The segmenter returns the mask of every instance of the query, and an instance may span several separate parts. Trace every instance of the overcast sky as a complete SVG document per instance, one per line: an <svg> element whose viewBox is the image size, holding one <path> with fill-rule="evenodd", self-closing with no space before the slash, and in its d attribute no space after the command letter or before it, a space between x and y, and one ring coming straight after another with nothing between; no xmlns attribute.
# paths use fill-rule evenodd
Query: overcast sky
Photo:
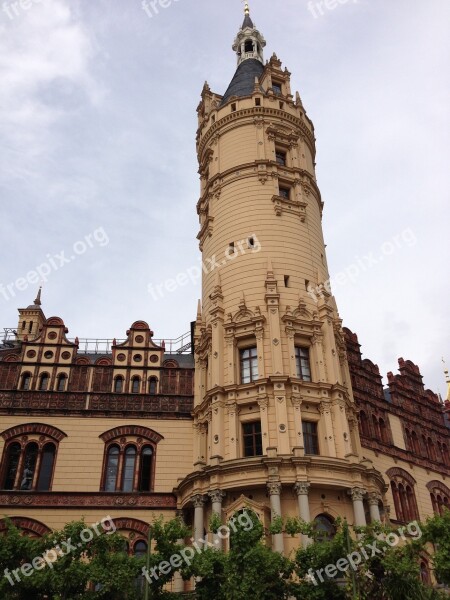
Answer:
<svg viewBox="0 0 450 600"><path fill-rule="evenodd" d="M201 283L184 285L160 298L147 290L199 264L197 203L199 187L195 149L196 109L205 79L215 92L223 94L237 67L231 45L243 18L241 0L161 0L157 13L149 6L147 15L139 0L22 0L22 5L6 0L0 12L0 199L1 207L0 328L17 325L17 309L33 301L38 286L34 272L38 267L44 279L43 308L46 316L61 316L70 330L69 336L123 338L131 323L139 319L149 322L157 338L179 336L194 318ZM420 365L426 386L444 394L443 355L450 364L449 325L449 106L450 4L448 0L327 0L327 6L318 0L252 0L252 18L267 40L266 59L275 51L292 74L293 90L298 90L316 129L318 182L325 202L324 227L331 275L348 274L332 286L344 325L358 333L364 356L379 364L382 374L397 370L400 355Z"/></svg>

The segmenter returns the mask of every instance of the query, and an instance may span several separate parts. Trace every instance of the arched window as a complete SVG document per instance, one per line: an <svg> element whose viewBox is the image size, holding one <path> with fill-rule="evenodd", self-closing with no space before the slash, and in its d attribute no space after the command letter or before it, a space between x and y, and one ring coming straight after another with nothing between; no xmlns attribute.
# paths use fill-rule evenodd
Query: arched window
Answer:
<svg viewBox="0 0 450 600"><path fill-rule="evenodd" d="M427 440L427 452L430 459L430 460L435 461L436 461L436 455L434 443L430 437L428 437Z"/></svg>
<svg viewBox="0 0 450 600"><path fill-rule="evenodd" d="M122 481L122 485L121 490L124 492L132 492L133 490L134 479L136 462L136 448L133 446L126 447L123 470Z"/></svg>
<svg viewBox="0 0 450 600"><path fill-rule="evenodd" d="M66 384L67 376L64 374L59 374L57 378L57 388L56 388L58 392L64 392L66 389Z"/></svg>
<svg viewBox="0 0 450 600"><path fill-rule="evenodd" d="M391 481L391 489L395 507L396 517L398 521L407 522L415 520L419 520L419 514L414 490L415 482L414 478L407 472L402 469L394 467L388 470L387 474Z"/></svg>
<svg viewBox="0 0 450 600"><path fill-rule="evenodd" d="M336 531L334 521L330 515L322 514L317 516L314 520L314 527L318 535L318 541L322 542L326 541L330 541L335 535Z"/></svg>
<svg viewBox="0 0 450 600"><path fill-rule="evenodd" d="M31 374L27 372L22 374L21 378L21 382L20 389L24 391L28 391L30 389L31 381Z"/></svg>
<svg viewBox="0 0 450 600"><path fill-rule="evenodd" d="M362 410L360 413L360 419L361 431L362 435L366 437L370 437L369 426L369 425L366 413Z"/></svg>
<svg viewBox="0 0 450 600"><path fill-rule="evenodd" d="M379 440L381 439L381 434L378 419L374 414L372 418L373 425L374 437Z"/></svg>
<svg viewBox="0 0 450 600"><path fill-rule="evenodd" d="M46 373L42 373L39 379L39 391L47 391L49 383L49 379L50 379L49 375Z"/></svg>
<svg viewBox="0 0 450 600"><path fill-rule="evenodd" d="M431 583L429 565L427 560L423 559L421 559L420 564L420 574L421 580L424 585L430 585Z"/></svg>
<svg viewBox="0 0 450 600"><path fill-rule="evenodd" d="M146 542L142 540L138 540L134 545L133 549L133 553L135 557L139 558L145 556L147 553L147 544Z"/></svg>
<svg viewBox="0 0 450 600"><path fill-rule="evenodd" d="M428 482L427 487L429 491L434 513L438 515L443 515L445 511L449 509L450 489L443 483L439 481L433 481L429 483Z"/></svg>
<svg viewBox="0 0 450 600"><path fill-rule="evenodd" d="M383 443L389 443L389 439L388 434L387 427L385 422L384 419L380 418L379 421L380 434L380 438Z"/></svg>
<svg viewBox="0 0 450 600"><path fill-rule="evenodd" d="M117 376L114 381L114 392L117 393L121 393L123 392L123 388L124 378L121 376Z"/></svg>
<svg viewBox="0 0 450 600"><path fill-rule="evenodd" d="M449 465L450 461L450 459L447 445L444 442L442 445L442 450L443 460L445 465Z"/></svg>
<svg viewBox="0 0 450 600"><path fill-rule="evenodd" d="M23 467L21 477L20 490L31 490L37 462L39 448L37 443L31 441L26 447Z"/></svg>
<svg viewBox="0 0 450 600"><path fill-rule="evenodd" d="M420 447L419 440L415 431L412 431L411 435L412 447L412 448L415 453L415 454L420 455Z"/></svg>
<svg viewBox="0 0 450 600"><path fill-rule="evenodd" d="M108 492L114 492L116 489L116 485L118 472L119 462L119 453L120 455L119 446L114 445L109 448L107 454L104 489Z"/></svg>
<svg viewBox="0 0 450 600"><path fill-rule="evenodd" d="M139 478L139 491L147 492L151 490L152 466L153 454L153 450L151 446L147 446L143 448L141 459L141 464Z"/></svg>
<svg viewBox="0 0 450 600"><path fill-rule="evenodd" d="M99 436L106 442L105 450L104 467L101 489L108 492L119 491L129 493L138 491L143 492L153 492L154 481L156 445L163 438L158 433L142 426L124 426L115 428Z"/></svg>
<svg viewBox="0 0 450 600"><path fill-rule="evenodd" d="M2 487L5 490L13 490L14 488L16 477L20 459L22 449L20 443L13 443L8 446L4 479Z"/></svg>
<svg viewBox="0 0 450 600"><path fill-rule="evenodd" d="M47 443L43 449L39 474L37 485L37 491L46 491L50 490L53 473L55 459L56 453L56 446L52 443Z"/></svg>
<svg viewBox="0 0 450 600"><path fill-rule="evenodd" d="M3 432L2 436L6 441L2 463L4 469L0 478L0 489L10 490L43 491L49 491L51 488L56 459L58 444L66 435L60 430L49 425L32 423L15 427Z"/></svg>
<svg viewBox="0 0 450 600"><path fill-rule="evenodd" d="M153 377L152 376L149 380L149 394L152 395L156 395L157 391L157 378Z"/></svg>
<svg viewBox="0 0 450 600"><path fill-rule="evenodd" d="M140 391L140 379L138 376L134 376L132 379L132 393L135 394L139 393Z"/></svg>

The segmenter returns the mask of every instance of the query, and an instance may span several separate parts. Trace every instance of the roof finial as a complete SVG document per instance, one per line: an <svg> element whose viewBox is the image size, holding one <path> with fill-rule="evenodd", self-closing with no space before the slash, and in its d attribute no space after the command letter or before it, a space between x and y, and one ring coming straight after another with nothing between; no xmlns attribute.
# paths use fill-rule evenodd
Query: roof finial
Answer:
<svg viewBox="0 0 450 600"><path fill-rule="evenodd" d="M444 373L446 378L447 390L447 396L446 400L449 401L450 401L450 380L449 371L445 361L443 357L442 360L442 361L444 365Z"/></svg>
<svg viewBox="0 0 450 600"><path fill-rule="evenodd" d="M248 2L246 0L245 5L244 12L246 16L250 15L250 11Z"/></svg>
<svg viewBox="0 0 450 600"><path fill-rule="evenodd" d="M41 296L42 286L40 286L39 289L36 299L34 301L34 305L41 306Z"/></svg>

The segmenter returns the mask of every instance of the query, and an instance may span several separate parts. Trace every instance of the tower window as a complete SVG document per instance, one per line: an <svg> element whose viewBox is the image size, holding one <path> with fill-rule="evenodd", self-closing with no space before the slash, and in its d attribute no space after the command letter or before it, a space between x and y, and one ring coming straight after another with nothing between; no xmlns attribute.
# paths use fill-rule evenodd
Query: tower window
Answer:
<svg viewBox="0 0 450 600"><path fill-rule="evenodd" d="M33 323L34 322L30 321L29 326L29 333L31 333L33 328Z"/></svg>
<svg viewBox="0 0 450 600"><path fill-rule="evenodd" d="M295 350L296 367L297 373L297 377L305 381L311 381L310 357L309 353L309 349L304 347L296 347Z"/></svg>
<svg viewBox="0 0 450 600"><path fill-rule="evenodd" d="M252 347L250 348L240 350L240 363L241 379L241 383L250 383L258 379L258 368L257 347Z"/></svg>
<svg viewBox="0 0 450 600"><path fill-rule="evenodd" d="M155 395L157 391L157 380L155 377L151 377L149 381L149 394L151 395Z"/></svg>
<svg viewBox="0 0 450 600"><path fill-rule="evenodd" d="M263 454L262 449L261 421L254 421L256 422L247 423L243 424L243 436L244 456L247 457L260 456Z"/></svg>
<svg viewBox="0 0 450 600"><path fill-rule="evenodd" d="M290 198L290 188L280 186L279 189L279 196L283 198L288 199Z"/></svg>
<svg viewBox="0 0 450 600"><path fill-rule="evenodd" d="M319 449L317 429L317 423L313 422L303 421L302 425L304 446L306 456L307 455L319 455Z"/></svg>
<svg viewBox="0 0 450 600"><path fill-rule="evenodd" d="M261 106L261 100L260 98L256 98L255 101L255 105L257 106Z"/></svg>
<svg viewBox="0 0 450 600"><path fill-rule="evenodd" d="M282 94L282 84L279 82L272 81L272 88L275 94L280 95Z"/></svg>
<svg viewBox="0 0 450 600"><path fill-rule="evenodd" d="M287 160L287 155L285 151L277 149L276 152L276 161L279 165L284 166L286 166Z"/></svg>
<svg viewBox="0 0 450 600"><path fill-rule="evenodd" d="M237 108L237 107L236 103L232 103L231 106L231 110L232 112L236 112Z"/></svg>
<svg viewBox="0 0 450 600"><path fill-rule="evenodd" d="M245 43L245 53L250 53L254 52L254 45L252 40L246 40Z"/></svg>
<svg viewBox="0 0 450 600"><path fill-rule="evenodd" d="M252 237L248 239L248 247L250 248L254 248L255 244L254 242L254 238Z"/></svg>
<svg viewBox="0 0 450 600"><path fill-rule="evenodd" d="M284 284L286 288L289 287L290 279L290 277L286 275L284 277Z"/></svg>
<svg viewBox="0 0 450 600"><path fill-rule="evenodd" d="M234 254L235 250L235 246L234 242L230 242L229 245L229 254Z"/></svg>
<svg viewBox="0 0 450 600"><path fill-rule="evenodd" d="M282 102L280 102L279 105L280 110L283 110L284 108L284 103Z"/></svg>

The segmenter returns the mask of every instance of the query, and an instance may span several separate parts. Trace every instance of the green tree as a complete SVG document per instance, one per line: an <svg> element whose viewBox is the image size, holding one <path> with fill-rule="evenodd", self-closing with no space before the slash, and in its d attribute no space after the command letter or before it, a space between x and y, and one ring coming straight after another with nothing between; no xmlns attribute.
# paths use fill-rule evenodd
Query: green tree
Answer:
<svg viewBox="0 0 450 600"><path fill-rule="evenodd" d="M424 541L432 544L434 548L434 552L432 556L432 562L438 580L443 584L450 585L450 510L447 509L442 516L436 515L432 518L428 519L424 527Z"/></svg>

